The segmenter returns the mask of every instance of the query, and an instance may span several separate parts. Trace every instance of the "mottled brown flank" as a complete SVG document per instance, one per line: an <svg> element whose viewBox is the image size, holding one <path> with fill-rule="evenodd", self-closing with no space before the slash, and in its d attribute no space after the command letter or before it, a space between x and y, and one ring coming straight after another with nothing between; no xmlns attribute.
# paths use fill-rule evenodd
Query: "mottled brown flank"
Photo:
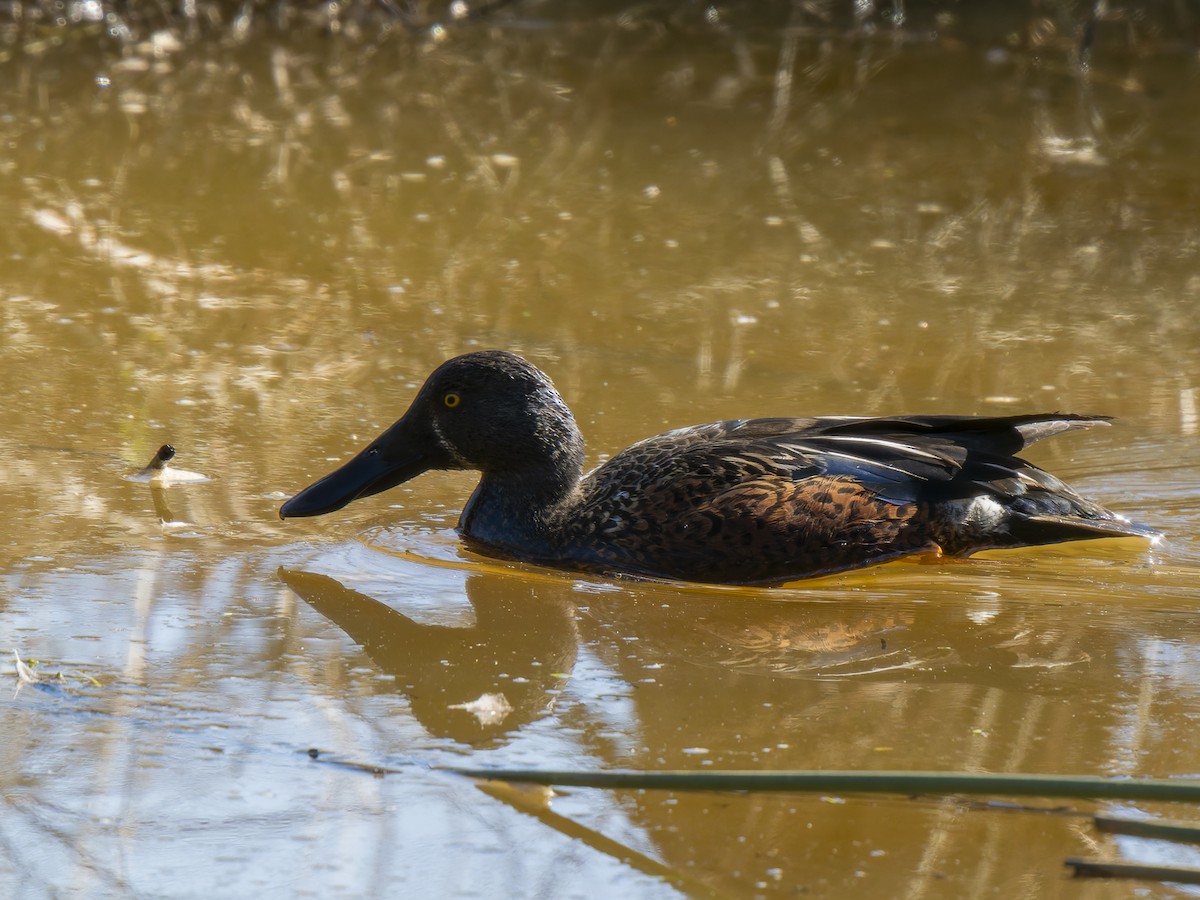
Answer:
<svg viewBox="0 0 1200 900"><path fill-rule="evenodd" d="M645 486L638 509L629 509L620 529L610 526L601 558L615 567L691 580L739 583L761 583L841 571L933 549L929 536L913 526L919 511L919 505L887 503L853 478L814 476L798 481L782 475L763 475L713 494L713 483L695 479ZM671 561L670 573L662 571L663 561Z"/></svg>
<svg viewBox="0 0 1200 900"><path fill-rule="evenodd" d="M775 583L843 571L923 552L965 556L983 549L1141 532L1048 474L1009 453L1023 442L1092 423L1088 420L1029 417L1006 419L918 418L890 420L779 419L716 423L668 433L637 443L582 480L578 497L565 506L556 559L587 568L706 582ZM970 518L971 503L982 496L993 499L1005 518L989 522ZM865 476L829 470L861 467Z"/></svg>

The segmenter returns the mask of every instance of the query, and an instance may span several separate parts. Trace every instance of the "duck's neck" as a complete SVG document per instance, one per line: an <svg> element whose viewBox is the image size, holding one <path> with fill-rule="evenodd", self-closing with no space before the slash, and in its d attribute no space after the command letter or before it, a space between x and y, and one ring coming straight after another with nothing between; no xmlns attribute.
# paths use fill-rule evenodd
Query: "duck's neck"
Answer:
<svg viewBox="0 0 1200 900"><path fill-rule="evenodd" d="M582 471L583 449L582 439L576 430L573 435L561 435L560 441L550 442L545 452L531 454L520 466L483 472L481 480L465 506L459 520L459 530L467 539L525 558L556 558L560 525L578 491Z"/></svg>

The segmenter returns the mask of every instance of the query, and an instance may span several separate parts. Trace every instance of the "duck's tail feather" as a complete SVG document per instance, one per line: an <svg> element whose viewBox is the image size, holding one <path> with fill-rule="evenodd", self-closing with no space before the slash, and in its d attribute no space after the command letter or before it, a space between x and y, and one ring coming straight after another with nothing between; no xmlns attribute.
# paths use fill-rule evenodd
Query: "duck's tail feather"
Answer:
<svg viewBox="0 0 1200 900"><path fill-rule="evenodd" d="M1110 426L1112 417L1068 414L1050 414L1046 415L1029 416L1025 421L1020 421L1023 417L1015 417L1013 426L1020 435L1026 447L1038 441L1069 431L1101 426Z"/></svg>

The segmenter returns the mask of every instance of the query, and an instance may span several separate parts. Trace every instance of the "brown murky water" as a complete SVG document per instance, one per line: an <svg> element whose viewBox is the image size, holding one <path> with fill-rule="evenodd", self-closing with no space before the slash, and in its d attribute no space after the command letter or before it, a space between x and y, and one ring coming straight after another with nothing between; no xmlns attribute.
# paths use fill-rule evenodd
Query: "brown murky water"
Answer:
<svg viewBox="0 0 1200 900"><path fill-rule="evenodd" d="M0 649L40 663L41 684L7 687L0 711L0 893L9 896L638 896L1129 897L1134 886L1069 880L1067 855L1195 863L1189 848L1099 834L1082 812L1190 814L1157 804L1071 804L1055 814L925 798L569 792L545 806L477 788L433 768L454 763L572 768L890 769L1200 777L1200 443L1200 135L1196 48L1135 23L1101 23L1090 70L1077 69L1069 21L933 20L870 32L802 18L790 29L692 8L663 20L531 21L519 16L425 35L356 40L254 32L244 43L158 41L124 53L45 42L0 61L0 300L0 473L7 525L0 534ZM907 563L774 590L702 588L576 577L481 559L460 548L452 529L472 478L438 473L324 519L279 522L278 504L399 416L423 376L445 357L481 345L518 349L549 372L577 413L595 461L661 429L735 416L1068 410L1119 416L1117 427L1040 445L1030 456L1111 507L1166 532L1164 543L1098 542L933 566ZM173 465L210 479L161 487L125 479L168 440L180 451ZM309 759L308 752L399 770L382 778Z"/></svg>

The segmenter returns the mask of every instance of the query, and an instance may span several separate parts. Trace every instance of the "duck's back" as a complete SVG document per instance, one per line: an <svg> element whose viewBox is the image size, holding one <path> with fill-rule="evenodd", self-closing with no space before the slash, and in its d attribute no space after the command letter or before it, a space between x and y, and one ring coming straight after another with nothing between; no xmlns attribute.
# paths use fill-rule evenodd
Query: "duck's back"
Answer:
<svg viewBox="0 0 1200 900"><path fill-rule="evenodd" d="M674 431L637 443L583 479L581 497L563 524L564 556L575 563L652 576L725 583L778 582L855 568L914 553L931 552L965 556L982 549L1058 542L1090 537L1152 534L1075 493L1061 481L1014 455L1031 442L1067 430L1107 423L1102 418L1060 415L953 417L766 419L728 421Z"/></svg>

